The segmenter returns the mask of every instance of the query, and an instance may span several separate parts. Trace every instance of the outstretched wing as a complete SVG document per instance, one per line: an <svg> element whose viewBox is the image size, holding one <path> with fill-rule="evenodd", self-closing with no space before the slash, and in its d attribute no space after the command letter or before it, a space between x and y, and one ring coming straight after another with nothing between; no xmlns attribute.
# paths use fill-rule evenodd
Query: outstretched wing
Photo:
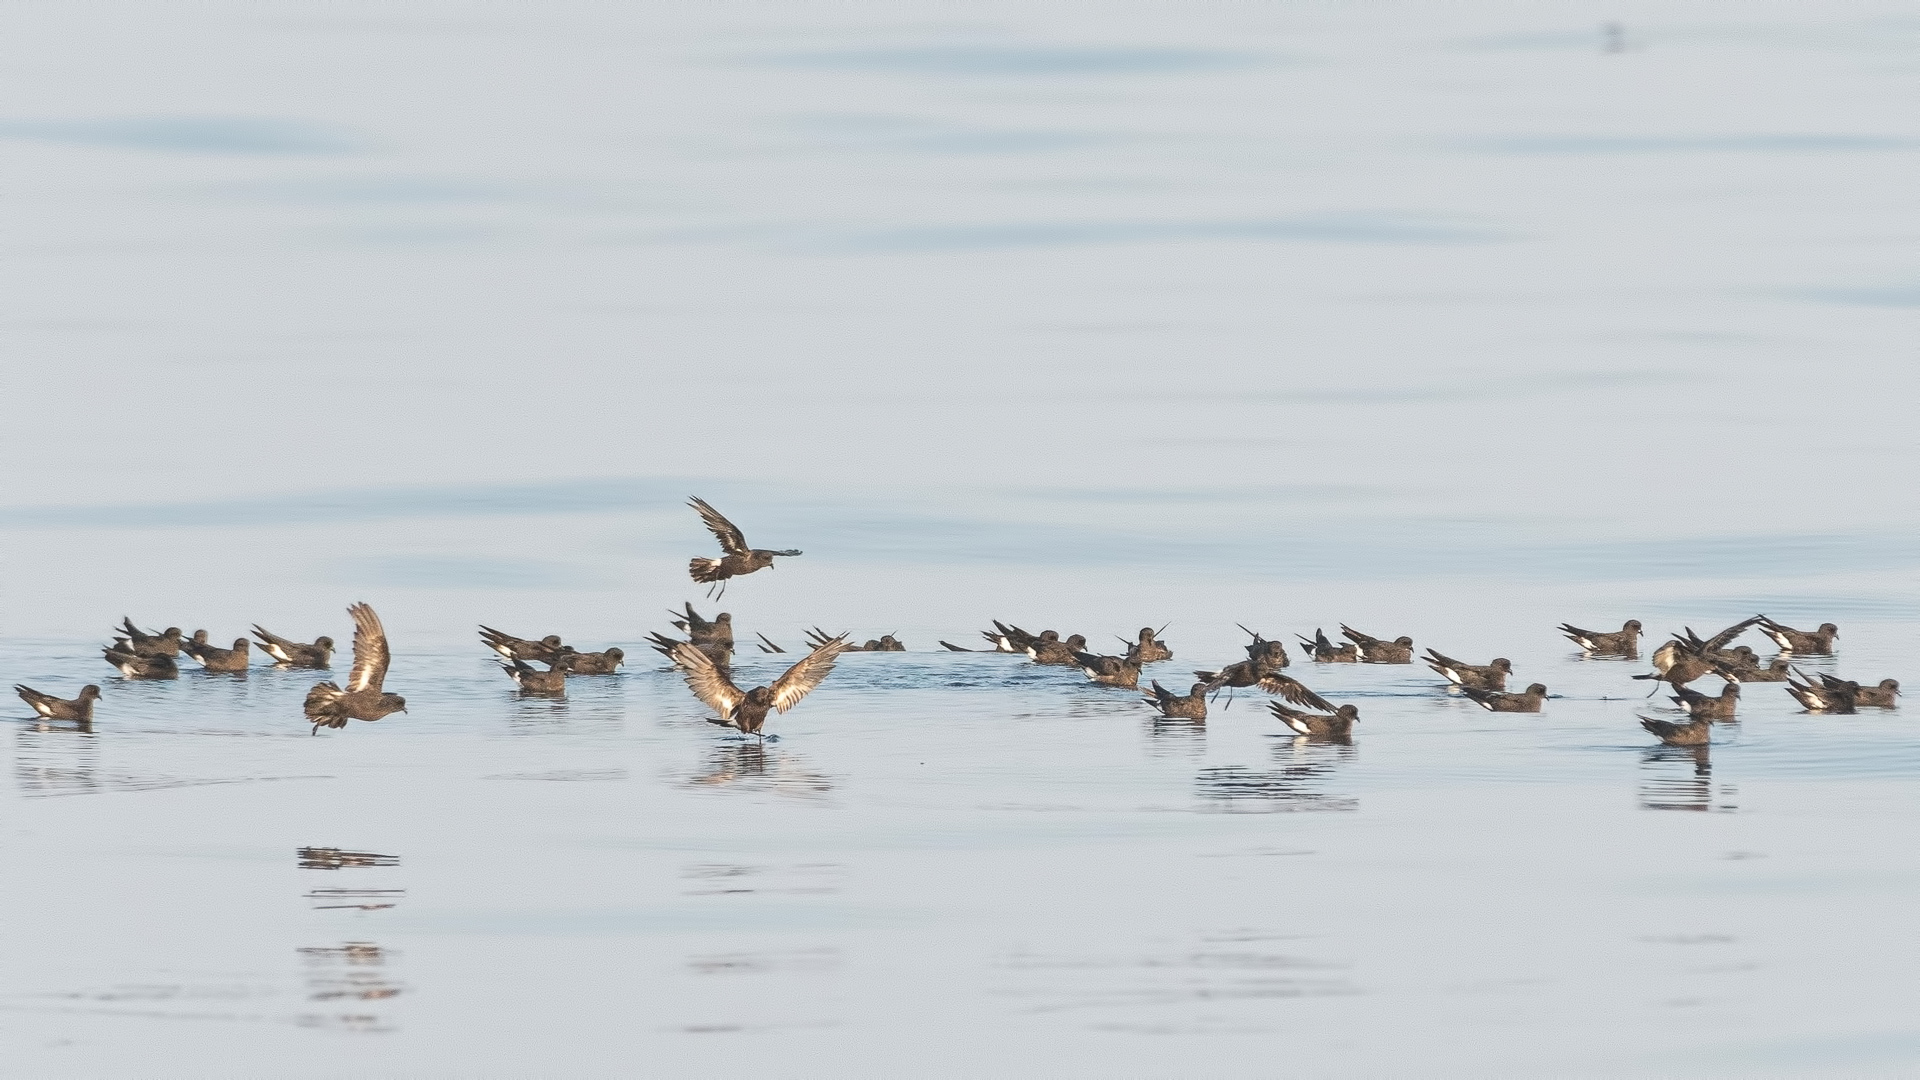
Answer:
<svg viewBox="0 0 1920 1080"><path fill-rule="evenodd" d="M804 658L787 670L771 687L773 707L780 713L786 712L820 684L833 668L835 659L848 645L844 634L818 645Z"/></svg>
<svg viewBox="0 0 1920 1080"><path fill-rule="evenodd" d="M724 552L730 555L745 555L750 550L740 530L704 500L695 497L690 499L689 505L697 511L706 526L718 540Z"/></svg>
<svg viewBox="0 0 1920 1080"><path fill-rule="evenodd" d="M1284 698L1289 702L1331 713L1335 711L1335 706L1309 689L1297 680L1283 674L1275 673L1263 677L1258 685L1264 690Z"/></svg>
<svg viewBox="0 0 1920 1080"><path fill-rule="evenodd" d="M740 704L746 697L714 663L708 655L690 643L680 642L672 647L669 656L680 669L693 694L725 720L731 718Z"/></svg>
<svg viewBox="0 0 1920 1080"><path fill-rule="evenodd" d="M1755 616L1727 628L1704 642L1702 651L1712 651L1724 648L1749 628L1761 621L1762 616Z"/></svg>
<svg viewBox="0 0 1920 1080"><path fill-rule="evenodd" d="M346 688L349 693L369 690L380 691L390 663L390 651L381 621L372 608L364 603L356 603L347 609L356 626L353 642L353 661Z"/></svg>

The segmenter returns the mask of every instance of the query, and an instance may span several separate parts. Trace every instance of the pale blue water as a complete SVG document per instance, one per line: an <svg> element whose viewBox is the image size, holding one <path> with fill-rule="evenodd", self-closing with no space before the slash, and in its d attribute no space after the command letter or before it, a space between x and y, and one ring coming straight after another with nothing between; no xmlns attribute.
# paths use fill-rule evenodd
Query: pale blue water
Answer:
<svg viewBox="0 0 1920 1080"><path fill-rule="evenodd" d="M1920 642L1912 312L1914 15L1906 8L1689 4L1607 9L1484 5L667 8L587 4L15 9L0 36L0 162L9 178L4 332L10 490L0 502L0 658L10 683L107 690L90 734L14 719L0 858L6 897L0 1047L20 1075L901 1075L1905 1075L1920 1056L1912 1005L1920 744L1901 712L1820 719L1758 683L1708 755L1660 749L1638 728L1645 664L1579 659L1553 625L1713 630L1760 610L1795 625L1841 624L1840 655L1808 665L1866 681L1907 676ZM1247 693L1202 726L1154 721L1134 696L1008 657L947 654L995 617L1112 640L1170 620L1166 685L1236 658L1245 624L1277 637L1345 623L1475 661L1502 654L1556 694L1542 717L1495 717L1440 691L1423 667L1294 666L1313 688L1363 709L1353 746L1294 743ZM312 738L298 715L311 672L125 683L97 658L113 621L347 639L346 603L366 599L386 618L409 714ZM639 642L687 598L795 648L805 627L903 636L913 653L852 656L759 747L728 737ZM622 676L575 680L565 701L520 700L472 636L476 623L630 653ZM683 500L709 498L761 545L806 550L706 605L683 574L712 545Z"/></svg>

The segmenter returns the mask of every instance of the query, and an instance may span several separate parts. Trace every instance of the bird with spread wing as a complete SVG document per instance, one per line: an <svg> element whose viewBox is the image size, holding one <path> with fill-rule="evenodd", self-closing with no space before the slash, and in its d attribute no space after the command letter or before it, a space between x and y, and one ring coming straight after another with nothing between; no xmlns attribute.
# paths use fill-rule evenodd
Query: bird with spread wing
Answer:
<svg viewBox="0 0 1920 1080"><path fill-rule="evenodd" d="M833 669L835 659L846 648L847 640L844 634L817 646L769 686L756 687L749 691L741 691L708 654L690 643L681 642L672 649L671 657L682 673L694 695L719 716L708 722L736 728L746 734L761 735L763 724L770 710L785 713L819 685Z"/></svg>
<svg viewBox="0 0 1920 1080"><path fill-rule="evenodd" d="M694 497L688 502L722 546L724 554L720 559L696 557L690 561L690 575L695 582L714 584L719 595L723 595L726 581L735 576L747 574L772 566L774 558L799 556L803 553L797 549L779 550L753 549L748 546L742 531L704 500ZM710 589L709 596L716 596L715 591Z"/></svg>
<svg viewBox="0 0 1920 1080"><path fill-rule="evenodd" d="M407 711L404 697L383 691L383 683L390 664L391 654L381 621L372 608L364 603L356 603L347 609L356 626L353 642L353 660L345 690L331 681L317 684L307 693L303 709L316 735L319 727L344 728L349 719L375 721L394 712Z"/></svg>

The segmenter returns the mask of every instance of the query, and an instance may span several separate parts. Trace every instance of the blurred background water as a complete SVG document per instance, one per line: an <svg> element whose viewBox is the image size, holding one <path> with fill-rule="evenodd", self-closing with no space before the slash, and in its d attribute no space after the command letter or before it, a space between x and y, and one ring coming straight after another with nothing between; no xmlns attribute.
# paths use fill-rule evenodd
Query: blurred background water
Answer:
<svg viewBox="0 0 1920 1080"><path fill-rule="evenodd" d="M96 734L19 729L3 857L13 898L0 1033L32 1074L674 1072L712 1064L804 1072L1191 1072L1525 1072L1904 1072L1920 1052L1910 999L1914 742L1893 716L1810 720L1768 686L1712 761L1646 749L1623 666L1572 659L1551 625L1717 628L1752 613L1843 625L1843 675L1898 678L1919 642L1913 390L1916 17L1907 4L1038 5L122 4L18 6L0 16L8 478L0 509L0 649L12 678L64 692L111 674L94 651L112 620L346 638L343 606L364 598L386 617L409 716L309 740L295 674L109 686ZM1168 621L1180 671L1233 659L1243 622L1274 636L1345 622L1478 661L1499 652L1564 695L1540 721L1488 720L1405 668L1309 673L1366 710L1354 748L1285 745L1252 699L1198 728L1153 723L1124 696L985 656L852 656L767 749L728 742L635 642L690 596L684 560L713 546L683 500L709 498L760 544L807 552L736 585L722 606L791 647L803 625L962 643L993 616L1107 637ZM517 701L468 636L479 622L630 651L630 671L548 704ZM396 859L317 870L301 847Z"/></svg>

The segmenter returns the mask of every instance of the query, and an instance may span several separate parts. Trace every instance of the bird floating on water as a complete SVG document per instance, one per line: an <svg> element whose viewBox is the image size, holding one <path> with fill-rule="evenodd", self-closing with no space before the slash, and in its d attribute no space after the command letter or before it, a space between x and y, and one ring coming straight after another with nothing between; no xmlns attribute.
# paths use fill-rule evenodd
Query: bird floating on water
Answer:
<svg viewBox="0 0 1920 1080"><path fill-rule="evenodd" d="M1622 630L1615 632L1602 632L1582 629L1565 622L1557 627L1566 637L1584 651L1599 654L1631 656L1637 652L1637 641L1642 629L1641 621L1629 618L1623 625Z"/></svg>
<svg viewBox="0 0 1920 1080"><path fill-rule="evenodd" d="M93 715L95 703L101 693L100 686L91 684L83 687L76 699L66 700L17 683L13 689L40 717L47 719L73 721L90 725Z"/></svg>
<svg viewBox="0 0 1920 1080"><path fill-rule="evenodd" d="M1547 689L1543 684L1535 683L1528 686L1524 692L1516 693L1484 689L1469 685L1461 685L1461 692L1489 711L1515 713L1539 713L1547 696Z"/></svg>
<svg viewBox="0 0 1920 1080"><path fill-rule="evenodd" d="M1152 681L1150 691L1144 692L1142 696L1145 703L1157 709L1161 716L1168 718L1203 720L1207 717L1207 684L1203 682L1193 684L1188 694L1183 696L1174 694L1156 681Z"/></svg>
<svg viewBox="0 0 1920 1080"><path fill-rule="evenodd" d="M294 668L327 669L330 665L331 655L335 644L332 638L327 636L318 637L312 644L305 644L278 636L255 623L253 634L260 639L262 651L275 660L277 664Z"/></svg>
<svg viewBox="0 0 1920 1080"><path fill-rule="evenodd" d="M250 664L250 641L245 638L238 638L230 649L223 649L191 640L181 642L181 651L198 662L208 671L232 673L246 671Z"/></svg>

